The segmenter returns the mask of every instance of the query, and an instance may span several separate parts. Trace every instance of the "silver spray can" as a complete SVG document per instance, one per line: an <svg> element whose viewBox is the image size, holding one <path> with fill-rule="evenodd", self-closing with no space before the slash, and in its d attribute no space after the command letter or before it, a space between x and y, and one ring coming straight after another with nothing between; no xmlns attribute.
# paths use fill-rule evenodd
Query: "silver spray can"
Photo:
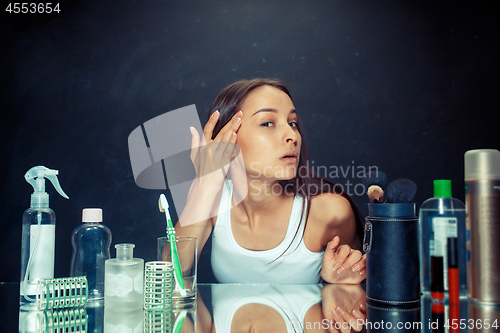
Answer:
<svg viewBox="0 0 500 333"><path fill-rule="evenodd" d="M467 265L468 281L468 297L473 302L500 303L500 256L498 252L500 229L500 151L492 149L466 151L464 158L465 164L466 200L466 216L468 261Z"/></svg>

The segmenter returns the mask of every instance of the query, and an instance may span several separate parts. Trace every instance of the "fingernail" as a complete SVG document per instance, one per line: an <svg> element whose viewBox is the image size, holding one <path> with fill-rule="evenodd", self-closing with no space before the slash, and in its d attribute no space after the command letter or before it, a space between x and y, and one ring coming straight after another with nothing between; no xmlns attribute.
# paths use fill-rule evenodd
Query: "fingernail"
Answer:
<svg viewBox="0 0 500 333"><path fill-rule="evenodd" d="M333 270L336 271L340 266L340 264L339 263L335 263L333 267Z"/></svg>
<svg viewBox="0 0 500 333"><path fill-rule="evenodd" d="M241 122L241 118L237 117L236 117L235 121L234 121L236 125L240 124Z"/></svg>
<svg viewBox="0 0 500 333"><path fill-rule="evenodd" d="M190 127L190 131L192 135L194 135L194 131L195 131L194 127Z"/></svg>
<svg viewBox="0 0 500 333"><path fill-rule="evenodd" d="M361 318L361 313L359 311L355 310L353 310L353 312L352 312L354 317L359 318L357 319Z"/></svg>
<svg viewBox="0 0 500 333"><path fill-rule="evenodd" d="M358 264L356 264L352 266L352 271L355 272L359 271L361 268Z"/></svg>
<svg viewBox="0 0 500 333"><path fill-rule="evenodd" d="M334 318L338 321L342 319L341 318L339 314L335 309L333 312L333 313Z"/></svg>
<svg viewBox="0 0 500 333"><path fill-rule="evenodd" d="M346 313L345 312L340 306L337 308L337 312L342 316Z"/></svg>
<svg viewBox="0 0 500 333"><path fill-rule="evenodd" d="M342 273L345 269L342 265L337 271L337 273Z"/></svg>
<svg viewBox="0 0 500 333"><path fill-rule="evenodd" d="M211 117L214 119L218 118L219 114L220 114L218 110L216 110L212 115Z"/></svg>

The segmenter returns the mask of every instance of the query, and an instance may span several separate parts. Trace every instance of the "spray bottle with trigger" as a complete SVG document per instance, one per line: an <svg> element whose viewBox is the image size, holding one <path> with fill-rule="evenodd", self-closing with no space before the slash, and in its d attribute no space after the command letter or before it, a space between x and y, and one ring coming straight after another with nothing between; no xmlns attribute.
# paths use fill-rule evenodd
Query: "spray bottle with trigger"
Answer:
<svg viewBox="0 0 500 333"><path fill-rule="evenodd" d="M55 237L55 214L53 210L49 208L49 195L45 191L45 179L49 179L60 195L69 200L69 198L62 189L57 178L58 170L52 170L42 166L37 166L30 169L25 175L26 181L33 186L34 192L31 196L31 201L30 208L25 211L23 215L21 265L20 305L33 305L36 300L36 294L37 282L40 280L54 278Z"/></svg>

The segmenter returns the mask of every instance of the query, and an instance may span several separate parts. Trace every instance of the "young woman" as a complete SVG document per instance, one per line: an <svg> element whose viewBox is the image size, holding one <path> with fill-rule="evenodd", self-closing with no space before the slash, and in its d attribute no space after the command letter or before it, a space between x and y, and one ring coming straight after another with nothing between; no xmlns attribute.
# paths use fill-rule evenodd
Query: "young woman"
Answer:
<svg viewBox="0 0 500 333"><path fill-rule="evenodd" d="M199 253L212 233L212 266L215 277L222 283L318 283L320 279L332 283L358 283L365 279L366 259L358 249L362 232L361 217L351 199L331 183L316 176L307 168L307 157L296 110L289 91L283 83L269 79L254 79L235 82L223 90L214 101L201 140L197 131L192 128L192 150L191 157L198 175L191 187L185 208L176 226L176 235L198 237ZM226 162L234 158L227 170ZM217 171L222 166L223 172ZM229 172L230 177L223 177Z"/></svg>

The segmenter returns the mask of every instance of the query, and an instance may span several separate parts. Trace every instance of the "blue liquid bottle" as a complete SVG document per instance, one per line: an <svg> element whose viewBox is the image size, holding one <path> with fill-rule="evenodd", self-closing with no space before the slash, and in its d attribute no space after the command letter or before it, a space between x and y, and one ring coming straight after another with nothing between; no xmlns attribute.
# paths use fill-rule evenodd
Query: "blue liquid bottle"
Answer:
<svg viewBox="0 0 500 333"><path fill-rule="evenodd" d="M89 301L99 301L104 299L104 279L105 261L110 258L110 248L112 236L110 229L102 224L102 209L98 208L88 208L83 210L82 217L82 221L84 224L76 228L73 232L71 237L73 249L70 271L70 276L86 276L89 290Z"/></svg>

